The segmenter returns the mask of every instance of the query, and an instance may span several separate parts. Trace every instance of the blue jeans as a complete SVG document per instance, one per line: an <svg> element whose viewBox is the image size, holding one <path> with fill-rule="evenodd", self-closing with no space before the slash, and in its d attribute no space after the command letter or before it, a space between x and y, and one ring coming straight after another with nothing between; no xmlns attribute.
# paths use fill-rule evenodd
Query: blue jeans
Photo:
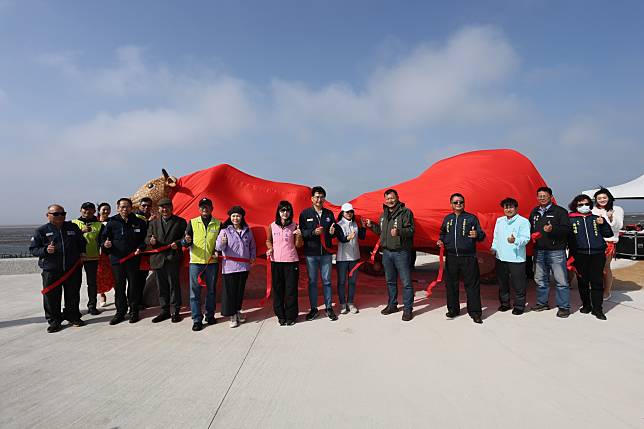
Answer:
<svg viewBox="0 0 644 429"><path fill-rule="evenodd" d="M345 286L348 273L356 266L359 261L355 260L356 261L336 261L338 294L340 305L344 306L347 302L345 299ZM348 303L354 303L354 299L357 279L357 269L348 279Z"/></svg>
<svg viewBox="0 0 644 429"><path fill-rule="evenodd" d="M321 274L323 289L324 301L326 310L332 308L331 270L332 266L332 255L322 255L320 256L306 256L306 262L309 282L309 286L308 290L311 309L317 308L317 282L318 270Z"/></svg>
<svg viewBox="0 0 644 429"><path fill-rule="evenodd" d="M206 282L206 301L205 305L207 318L213 318L215 313L215 287L217 279L218 269L218 264L195 264L189 263L190 290L190 305L192 318L193 322L202 322L203 316L201 309L201 293L203 288L198 282L198 276L205 268L205 271L202 276Z"/></svg>
<svg viewBox="0 0 644 429"><path fill-rule="evenodd" d="M403 303L405 311L412 311L413 305L414 293L411 280L410 253L406 250L402 250L397 252L393 252L385 249L383 253L382 263L385 271L385 275L388 291L388 306L398 306L397 297L398 293L397 280L399 275L403 286Z"/></svg>
<svg viewBox="0 0 644 429"><path fill-rule="evenodd" d="M543 305L547 305L548 301L550 277L550 272L552 272L556 285L556 298L557 306L561 309L570 309L570 304L569 297L570 293L567 276L566 259L566 255L565 250L536 250L535 255L535 268L534 279L537 286L537 304Z"/></svg>

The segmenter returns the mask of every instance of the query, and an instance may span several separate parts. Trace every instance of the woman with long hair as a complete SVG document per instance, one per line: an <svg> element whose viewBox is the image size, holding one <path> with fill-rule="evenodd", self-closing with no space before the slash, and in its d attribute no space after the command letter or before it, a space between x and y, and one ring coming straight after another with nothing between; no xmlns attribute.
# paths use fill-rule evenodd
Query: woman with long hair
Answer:
<svg viewBox="0 0 644 429"><path fill-rule="evenodd" d="M275 221L268 226L266 243L267 249L267 255L271 261L273 304L274 311L281 326L295 324L298 314L299 259L297 249L303 246L302 234L298 226L293 220L294 213L292 203L284 200L279 202L276 210Z"/></svg>
<svg viewBox="0 0 644 429"><path fill-rule="evenodd" d="M592 213L593 202L588 195L580 194L573 199L569 206L569 213L571 232L569 243L570 254L574 259L574 266L576 271L579 294L582 302L581 313L591 313L601 320L607 320L602 308L603 298L603 270L606 258L605 252L606 246L605 238L611 237L613 233L607 219Z"/></svg>
<svg viewBox="0 0 644 429"><path fill-rule="evenodd" d="M223 258L222 269L222 276L223 284L221 301L222 307L221 312L222 316L230 317L230 327L235 328L246 321L241 312L245 288L250 269L256 258L256 244L251 230L245 220L245 210L240 206L233 206L228 212L229 217L222 225L216 243L216 250L222 253Z"/></svg>
<svg viewBox="0 0 644 429"><path fill-rule="evenodd" d="M614 198L610 191L604 187L594 193L595 204L592 210L593 214L604 217L608 222L613 232L613 236L605 239L607 243L606 260L604 268L604 299L610 299L613 282L613 276L610 264L615 255L617 242L619 241L619 232L623 226L624 218L624 211L621 207L614 205Z"/></svg>
<svg viewBox="0 0 644 429"><path fill-rule="evenodd" d="M101 298L101 307L107 307L106 293L114 287L114 280L109 256L100 249L99 262L97 270L97 292ZM98 219L104 227L111 213L111 206L106 202L98 204Z"/></svg>

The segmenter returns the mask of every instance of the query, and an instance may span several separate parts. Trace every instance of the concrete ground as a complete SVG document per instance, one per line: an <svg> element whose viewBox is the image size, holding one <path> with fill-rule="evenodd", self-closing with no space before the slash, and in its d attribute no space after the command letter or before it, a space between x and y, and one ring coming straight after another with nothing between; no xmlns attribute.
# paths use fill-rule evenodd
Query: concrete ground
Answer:
<svg viewBox="0 0 644 429"><path fill-rule="evenodd" d="M111 304L101 316L85 316L87 327L68 327L55 334L46 334L40 292L40 277L36 274L0 276L0 410L0 428L248 428L345 427L542 428L546 427L597 428L644 428L644 290L617 290L605 307L607 322L576 312L567 319L557 319L555 310L518 316L497 312L496 286L483 284L484 324L476 326L467 315L447 321L444 286L439 285L429 301L420 290L416 295L415 318L410 322L401 322L401 312L383 317L379 312L386 300L383 278L362 277L359 282L359 314L342 315L336 323L323 318L289 327L279 327L270 307L259 309L257 300L246 301L248 322L233 330L222 320L198 333L192 332L188 312L181 323L149 323L158 310L148 309L138 324L107 325L115 310ZM300 311L309 310L305 291L301 291ZM360 293L361 285L372 290L382 286L382 293ZM571 290L575 311L579 305L578 290ZM527 297L534 304L534 286Z"/></svg>

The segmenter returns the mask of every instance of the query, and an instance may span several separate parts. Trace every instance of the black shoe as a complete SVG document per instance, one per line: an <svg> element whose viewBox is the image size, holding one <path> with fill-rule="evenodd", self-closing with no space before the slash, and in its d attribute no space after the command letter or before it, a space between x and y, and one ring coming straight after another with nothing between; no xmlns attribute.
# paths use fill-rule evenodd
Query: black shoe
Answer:
<svg viewBox="0 0 644 429"><path fill-rule="evenodd" d="M601 311L593 311L592 313L597 319L602 320L607 320L607 319L604 313L600 310Z"/></svg>
<svg viewBox="0 0 644 429"><path fill-rule="evenodd" d="M483 323L482 319L480 315L474 315L472 316L471 316L474 323L481 324Z"/></svg>
<svg viewBox="0 0 644 429"><path fill-rule="evenodd" d="M132 323L137 323L140 319L138 311L137 312L133 312L130 314L129 323L134 324Z"/></svg>
<svg viewBox="0 0 644 429"><path fill-rule="evenodd" d="M86 325L86 323L80 319L75 320L71 321L71 324L76 327L81 327Z"/></svg>
<svg viewBox="0 0 644 429"><path fill-rule="evenodd" d="M306 316L306 320L309 321L311 321L318 317L319 312L317 308L312 308Z"/></svg>
<svg viewBox="0 0 644 429"><path fill-rule="evenodd" d="M591 307L587 306L582 306L579 311L584 314L586 314L591 313L592 309Z"/></svg>
<svg viewBox="0 0 644 429"><path fill-rule="evenodd" d="M203 322L194 322L192 327L192 331L201 331L203 326L202 323Z"/></svg>
<svg viewBox="0 0 644 429"><path fill-rule="evenodd" d="M327 317L332 321L336 321L338 318L333 309L331 308L329 308L325 310Z"/></svg>
<svg viewBox="0 0 644 429"><path fill-rule="evenodd" d="M161 312L161 313L152 319L152 323L158 323L166 320L171 318L171 317L170 313L166 312Z"/></svg>
<svg viewBox="0 0 644 429"><path fill-rule="evenodd" d="M399 311L399 310L397 306L398 305L392 306L387 305L384 309L381 310L381 314L383 315L387 315L395 313Z"/></svg>
<svg viewBox="0 0 644 429"><path fill-rule="evenodd" d="M550 308L548 304L537 304L531 308L531 311L540 312L545 310L549 310Z"/></svg>
<svg viewBox="0 0 644 429"><path fill-rule="evenodd" d="M565 318L569 317L570 313L571 312L567 309L560 308L557 313L556 316L560 318Z"/></svg>
<svg viewBox="0 0 644 429"><path fill-rule="evenodd" d="M295 324L297 322L294 320L287 320L286 323L287 326L291 326Z"/></svg>
<svg viewBox="0 0 644 429"><path fill-rule="evenodd" d="M512 314L515 315L521 315L525 312L524 311L523 309L519 309L515 308L512 310Z"/></svg>
<svg viewBox="0 0 644 429"><path fill-rule="evenodd" d="M453 311L455 312L449 311L446 313L446 317L450 318L454 318L460 315L460 312L458 311Z"/></svg>
<svg viewBox="0 0 644 429"><path fill-rule="evenodd" d="M96 315L100 315L102 313L97 308L93 307L89 307L88 310L88 314L96 316Z"/></svg>
<svg viewBox="0 0 644 429"><path fill-rule="evenodd" d="M181 316L179 311L177 311L172 315L171 320L171 322L174 323L178 323L182 321L182 316Z"/></svg>
<svg viewBox="0 0 644 429"><path fill-rule="evenodd" d="M403 321L411 321L413 318L413 312L411 311L403 311L402 320Z"/></svg>
<svg viewBox="0 0 644 429"><path fill-rule="evenodd" d="M216 324L216 319L213 315L212 317L207 317L206 319L206 323L207 321L208 325L212 325Z"/></svg>
<svg viewBox="0 0 644 429"><path fill-rule="evenodd" d="M498 311L503 312L509 311L512 308L508 305L502 304L502 305L498 307Z"/></svg>
<svg viewBox="0 0 644 429"><path fill-rule="evenodd" d="M62 327L60 322L53 322L48 326L47 331L49 333L54 333L59 331L63 328Z"/></svg>
<svg viewBox="0 0 644 429"><path fill-rule="evenodd" d="M281 326L285 326L287 322L286 319L278 319L279 325Z"/></svg>
<svg viewBox="0 0 644 429"><path fill-rule="evenodd" d="M123 315L119 315L117 314L111 319L109 323L110 325L114 325L118 324L123 321L125 319Z"/></svg>

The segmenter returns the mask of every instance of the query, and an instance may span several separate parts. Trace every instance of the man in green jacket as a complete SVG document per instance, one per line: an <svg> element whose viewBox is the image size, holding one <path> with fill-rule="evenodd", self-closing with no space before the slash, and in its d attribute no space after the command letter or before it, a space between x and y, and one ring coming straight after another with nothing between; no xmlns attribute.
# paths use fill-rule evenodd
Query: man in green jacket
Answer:
<svg viewBox="0 0 644 429"><path fill-rule="evenodd" d="M385 201L379 223L373 223L370 219L366 219L366 226L380 236L380 247L383 252L382 262L384 267L388 293L388 304L380 313L387 316L398 311L398 305L397 298L398 294L397 279L399 275L403 285L403 302L404 306L402 320L409 321L413 318L413 305L414 293L411 280L411 254L413 246L414 224L413 213L400 201L396 189L389 189L384 192Z"/></svg>
<svg viewBox="0 0 644 429"><path fill-rule="evenodd" d="M72 220L72 223L76 224L81 231L86 242L86 255L84 259L84 266L87 285L88 301L88 313L92 315L98 315L102 313L97 309L97 275L99 255L99 240L102 224L95 216L96 208L93 202L86 202L81 205L79 218Z"/></svg>

